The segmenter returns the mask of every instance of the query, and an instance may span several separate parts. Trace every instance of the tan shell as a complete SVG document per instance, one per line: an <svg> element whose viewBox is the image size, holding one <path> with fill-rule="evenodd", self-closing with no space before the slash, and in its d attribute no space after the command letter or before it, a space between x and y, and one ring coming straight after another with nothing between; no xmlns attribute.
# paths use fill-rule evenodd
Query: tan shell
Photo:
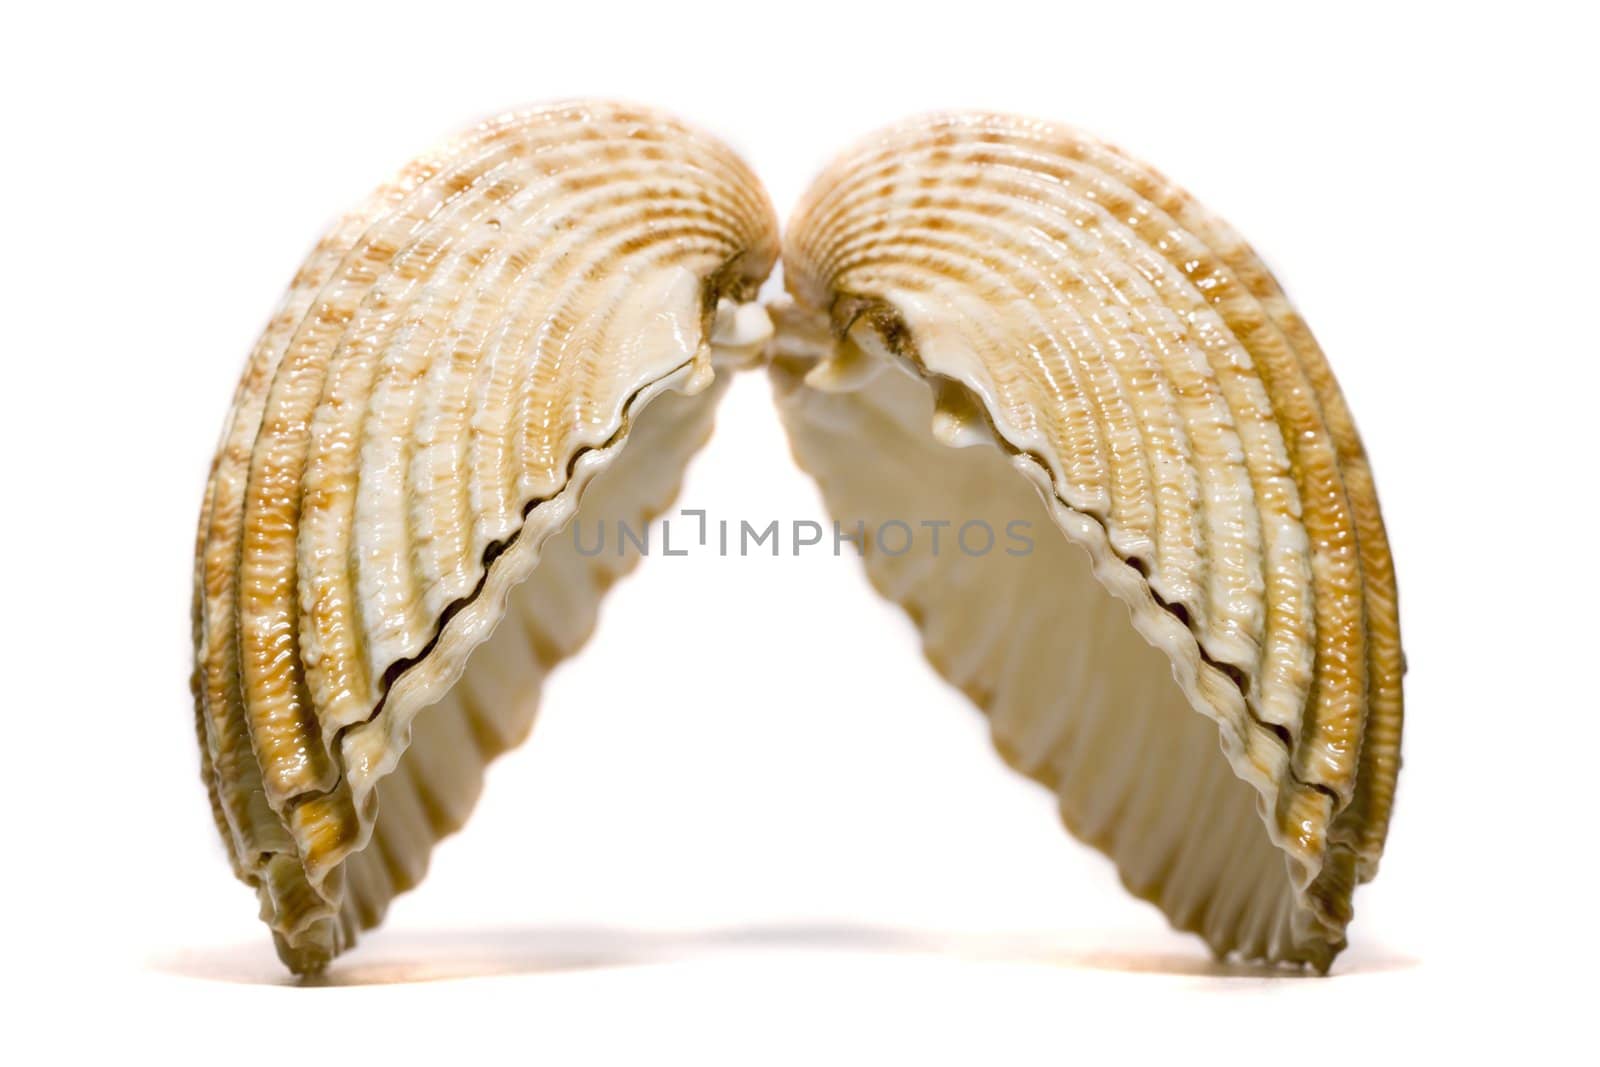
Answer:
<svg viewBox="0 0 1600 1067"><path fill-rule="evenodd" d="M958 115L916 120L880 134L837 161L809 191L787 234L787 303L768 353L794 451L843 523L882 524L940 513L1029 533L1029 552L867 553L870 579L918 621L932 663L985 710L1004 758L1056 791L1067 826L1113 858L1128 886L1224 954L1326 967L1343 944L1355 884L1376 874L1399 766L1402 667L1393 572L1366 458L1322 352L1252 250L1167 180L1102 144L1058 126L1001 116ZM723 392L713 364L750 359L772 335L765 311L750 301L777 256L773 213L752 174L722 146L656 113L580 102L496 118L410 166L334 227L308 258L246 368L205 495L197 547L194 688L204 776L238 875L256 889L283 958L296 971L318 970L423 874L432 844L467 818L487 762L529 731L543 674L587 637L601 594L633 557L583 557L555 533L583 506L635 525L668 504Z"/></svg>
<svg viewBox="0 0 1600 1067"><path fill-rule="evenodd" d="M297 971L315 970L380 919L389 899L421 878L432 842L462 824L479 789L484 764L529 730L541 674L585 639L600 595L624 562L582 558L552 533L597 494L609 516L638 519L668 504L688 457L707 435L716 398L711 345L750 355L771 332L759 307L745 305L776 259L776 220L756 179L724 146L653 111L581 102L497 117L411 165L327 233L306 261L248 363L213 467L198 534L195 612L197 727L214 811L240 877L255 886L284 960Z"/></svg>
<svg viewBox="0 0 1600 1067"><path fill-rule="evenodd" d="M1323 353L1253 250L1163 176L1099 142L1057 125L995 115L965 114L915 120L880 133L837 160L811 187L785 233L785 281L797 305L782 313L773 371L795 451L843 522L936 514L1032 523L1037 549L1025 558L867 554L870 578L917 619L932 663L987 711L996 743L1011 764L1057 791L1066 824L1115 860L1128 887L1224 954L1326 967L1343 944L1355 882L1373 877L1384 841L1399 761L1402 665L1393 571L1368 462Z"/></svg>

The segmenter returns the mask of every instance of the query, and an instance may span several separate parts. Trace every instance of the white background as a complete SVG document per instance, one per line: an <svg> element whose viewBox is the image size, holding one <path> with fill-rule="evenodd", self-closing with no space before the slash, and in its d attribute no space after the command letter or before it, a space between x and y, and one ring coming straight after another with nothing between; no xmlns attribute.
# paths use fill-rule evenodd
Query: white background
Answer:
<svg viewBox="0 0 1600 1067"><path fill-rule="evenodd" d="M1402 1052L1528 1048L1587 1058L1594 983L1595 468L1597 309L1596 29L1580 4L1422 7L1049 4L686 3L479 6L458 1L423 5L14 6L3 20L3 442L6 678L0 1037L8 1053L128 1055L146 1041L165 1059L380 1062L451 1050L526 1061L1138 1061L1154 1057L1376 1062ZM883 121L942 106L991 106L1078 123L1152 162L1237 226L1271 262L1331 356L1372 454L1399 569L1408 660L1405 768L1382 877L1359 893L1351 947L1328 980L1270 979L1215 970L1203 946L1121 891L1107 862L1060 831L1046 792L1003 770L976 714L923 664L906 619L873 596L852 559L651 559L607 601L595 641L551 683L532 742L494 767L476 816L324 988L290 988L216 839L197 774L187 681L192 530L209 457L245 353L319 229L410 156L492 110L584 93L633 99L670 109L730 140L762 175L782 215L828 156ZM738 380L680 503L734 516L821 518L819 498L792 466L761 377Z"/></svg>

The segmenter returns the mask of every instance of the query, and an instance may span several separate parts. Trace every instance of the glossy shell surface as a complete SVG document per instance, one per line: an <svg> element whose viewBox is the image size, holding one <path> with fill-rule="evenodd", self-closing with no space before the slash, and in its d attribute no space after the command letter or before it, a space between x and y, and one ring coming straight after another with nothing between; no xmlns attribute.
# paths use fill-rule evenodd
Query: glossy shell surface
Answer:
<svg viewBox="0 0 1600 1067"><path fill-rule="evenodd" d="M903 561L869 557L867 570L880 589L912 610L934 663L989 712L997 744L1013 765L1057 790L1067 824L1113 856L1127 885L1224 954L1326 967L1343 943L1355 883L1376 874L1399 766L1402 664L1393 569L1368 461L1322 350L1257 255L1238 235L1159 173L1095 139L1058 125L995 114L956 114L913 120L875 135L841 157L812 185L784 233L785 282L793 298L773 350L780 404L800 462L818 478L836 516L852 519L898 493L900 511L925 514L934 487L975 514L1037 517L1079 549L1077 562L1044 551L1007 572L957 560L916 569ZM1109 645L1113 632L1138 633L1140 640ZM1032 487L1033 503L1015 496L1011 483ZM855 460L835 442L853 435Z"/></svg>
<svg viewBox="0 0 1600 1067"><path fill-rule="evenodd" d="M414 162L333 227L307 258L247 364L206 487L196 550L194 698L203 776L237 875L254 888L283 959L298 972L318 971L423 875L433 843L467 819L488 762L531 729L543 675L585 640L604 591L635 557L582 555L559 531L583 508L636 528L670 503L688 460L709 435L728 367L764 356L794 452L841 523L881 524L941 513L1026 538L1028 551L865 553L868 578L917 622L929 661L983 710L1004 760L1054 791L1066 826L1112 858L1125 884L1223 955L1326 969L1344 944L1356 884L1377 874L1399 770L1403 674L1394 573L1368 460L1323 352L1252 248L1160 173L1069 127L995 114L949 114L911 120L868 138L827 167L803 198L782 241L787 298L763 308L756 292L779 256L777 225L760 183L725 146L644 108L579 101L497 116Z"/></svg>
<svg viewBox="0 0 1600 1067"><path fill-rule="evenodd" d="M248 362L214 462L197 537L195 715L214 812L239 876L254 886L286 963L313 972L380 918L389 898L421 877L432 842L466 818L487 760L527 732L542 672L581 643L616 565L542 551L594 483L613 516L645 517L669 502L687 458L708 433L716 395L713 348L748 357L766 339L766 315L748 302L776 259L776 224L763 190L740 160L716 141L648 109L578 102L497 116L411 164L327 232L306 260Z"/></svg>

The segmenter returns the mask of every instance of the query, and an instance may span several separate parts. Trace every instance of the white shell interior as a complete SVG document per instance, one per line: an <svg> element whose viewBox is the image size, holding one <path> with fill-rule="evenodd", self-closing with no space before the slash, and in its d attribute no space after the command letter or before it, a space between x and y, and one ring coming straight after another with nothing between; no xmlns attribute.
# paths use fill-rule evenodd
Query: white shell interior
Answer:
<svg viewBox="0 0 1600 1067"><path fill-rule="evenodd" d="M1174 676L1172 661L1131 623L1128 607L1096 579L1089 554L1066 537L1029 479L980 422L962 415L978 409L941 396L908 367L846 344L824 363L779 359L773 364L779 404L798 461L817 479L832 514L848 531L859 519L871 531L894 519L913 525L935 515L985 523L998 544L983 555L961 549L951 528L937 554L924 536L902 555L874 551L870 535L864 564L879 592L905 607L922 630L925 652L940 673L987 711L995 746L1011 765L1053 789L1067 827L1111 857L1131 892L1158 903L1178 927L1202 933L1219 952L1293 959L1322 954L1328 946L1296 937L1297 909L1289 865L1265 828L1255 788L1238 777L1221 749L1217 723L1194 707ZM1011 523L1025 523L1030 550L1005 535Z"/></svg>
<svg viewBox="0 0 1600 1067"><path fill-rule="evenodd" d="M581 554L566 523L546 533L530 575L508 593L505 612L487 640L472 651L461 677L435 702L421 709L409 723L410 740L396 766L377 784L378 812L369 843L344 862L343 944L349 945L357 929L376 925L393 896L421 881L434 842L462 825L480 792L487 763L525 738L533 725L543 681L552 668L582 645L594 627L600 600L609 586L637 562L637 552ZM710 436L715 408L727 384L725 378L693 395L666 390L644 405L623 446L583 490L576 516L642 528L675 497L687 462Z"/></svg>

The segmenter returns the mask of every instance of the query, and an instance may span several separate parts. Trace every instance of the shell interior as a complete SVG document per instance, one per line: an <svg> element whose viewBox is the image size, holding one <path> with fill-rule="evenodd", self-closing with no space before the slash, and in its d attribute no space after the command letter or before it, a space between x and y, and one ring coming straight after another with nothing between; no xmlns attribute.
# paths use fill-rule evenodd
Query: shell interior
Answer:
<svg viewBox="0 0 1600 1067"><path fill-rule="evenodd" d="M991 713L996 739L1013 763L1058 790L1068 823L1111 853L1133 891L1155 899L1177 925L1203 933L1219 952L1326 967L1343 943L1355 883L1376 873L1398 771L1402 664L1392 563L1367 460L1323 353L1258 257L1235 233L1156 172L1076 130L1002 115L959 114L917 119L878 133L835 161L808 190L784 234L785 282L796 304L783 314L775 361L795 448L837 510L868 506L872 490L855 484L898 466L905 490L935 486L980 514L1015 511L1013 484L1031 483L1053 528L1089 554L1089 572L1130 614L1131 628L1170 662L1160 691L1144 689L1151 658L1126 641L1096 657L1089 681L1059 673L1108 636L1058 616L1061 611L1120 622L1087 585L1036 562L1011 607L1047 634L1011 634L1011 666L985 660L985 624L1010 586L1004 575L945 560L934 579L869 560L875 582L917 617L933 661ZM1188 704L1261 814L1253 822L1182 739L1200 736L1165 711ZM874 448L874 464L850 462L827 448L828 420L843 419ZM1002 456L980 477L956 448L992 444ZM942 454L898 433L914 409ZM1280 852L1282 870L1259 878L1258 834ZM1189 837L1173 838L1168 805L1191 804ZM908 399L885 364L921 383L924 400ZM957 656L951 629L973 644Z"/></svg>
<svg viewBox="0 0 1600 1067"><path fill-rule="evenodd" d="M429 842L464 817L484 761L526 732L537 677L586 634L595 599L613 575L574 564L543 568L502 641L486 645L506 614L510 590L532 576L548 538L572 517L589 482L618 459L648 407L676 426L653 431L645 457L613 481L618 516L660 508L709 420L716 347L730 359L749 358L765 341L765 313L747 303L776 259L776 223L751 172L721 144L655 112L608 103L569 103L497 117L411 164L329 232L308 257L249 361L213 467L198 534L195 616L197 725L214 812L241 878L256 886L285 960L298 971L316 970L379 916L389 896L419 878ZM467 681L416 730L474 742L401 762L418 715L445 698L480 645Z"/></svg>

